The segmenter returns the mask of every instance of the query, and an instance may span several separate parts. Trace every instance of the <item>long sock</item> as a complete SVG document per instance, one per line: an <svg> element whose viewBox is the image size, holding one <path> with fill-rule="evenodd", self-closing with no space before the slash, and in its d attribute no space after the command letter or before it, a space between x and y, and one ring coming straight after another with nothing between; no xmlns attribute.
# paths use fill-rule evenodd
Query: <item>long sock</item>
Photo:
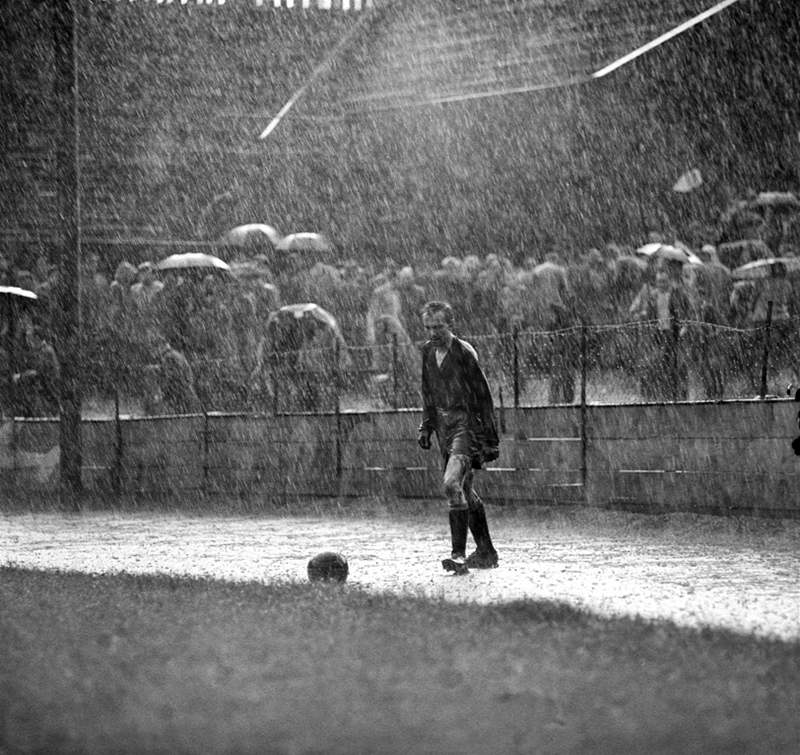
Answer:
<svg viewBox="0 0 800 755"><path fill-rule="evenodd" d="M478 552L483 553L489 553L495 551L490 535L484 506L482 503L469 509L468 525L476 544Z"/></svg>
<svg viewBox="0 0 800 755"><path fill-rule="evenodd" d="M449 509L449 521L451 533L452 554L465 554L467 541L469 512L468 509Z"/></svg>

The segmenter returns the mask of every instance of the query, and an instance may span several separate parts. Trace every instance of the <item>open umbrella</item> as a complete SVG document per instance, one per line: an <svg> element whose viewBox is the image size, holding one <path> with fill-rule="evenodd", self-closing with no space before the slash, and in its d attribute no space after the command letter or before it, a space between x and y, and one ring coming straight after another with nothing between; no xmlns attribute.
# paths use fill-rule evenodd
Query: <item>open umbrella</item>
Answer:
<svg viewBox="0 0 800 755"><path fill-rule="evenodd" d="M281 239L276 246L277 249L284 251L308 251L327 252L333 249L331 242L322 234L311 232L299 232L289 234Z"/></svg>
<svg viewBox="0 0 800 755"><path fill-rule="evenodd" d="M748 262L760 259L768 258L771 256L769 247L763 240L757 239L744 239L744 240L725 242L718 245L717 252L718 257L721 262L731 268L735 268Z"/></svg>
<svg viewBox="0 0 800 755"><path fill-rule="evenodd" d="M687 193L699 187L703 184L703 180L701 172L698 169L694 168L689 170L680 176L673 186L673 191L680 193Z"/></svg>
<svg viewBox="0 0 800 755"><path fill-rule="evenodd" d="M7 297L16 297L37 300L38 298L37 294L32 291L20 287L0 285L0 295Z"/></svg>
<svg viewBox="0 0 800 755"><path fill-rule="evenodd" d="M272 246L276 246L281 239L281 234L271 225L260 223L250 223L237 226L224 233L220 239L220 243L231 246L245 247L256 246L267 242Z"/></svg>
<svg viewBox="0 0 800 755"><path fill-rule="evenodd" d="M195 252L188 252L171 255L158 263L156 268L162 271L169 270L192 269L212 269L226 271L230 271L230 266L221 259L211 254Z"/></svg>
<svg viewBox="0 0 800 755"><path fill-rule="evenodd" d="M688 264L697 265L703 264L703 260L683 245L677 246L662 244L651 243L638 248L636 252L641 255L648 257L659 257L663 259L677 261Z"/></svg>
<svg viewBox="0 0 800 755"><path fill-rule="evenodd" d="M800 200L793 192L782 192L773 191L769 192L761 192L754 199L749 202L749 207L757 209L769 207L777 211L785 211L787 212L800 211Z"/></svg>
<svg viewBox="0 0 800 755"><path fill-rule="evenodd" d="M0 348L5 350L7 393L11 401L11 407L13 407L15 391L13 376L17 369L17 358L15 346L15 330L16 320L20 306L38 298L37 294L30 290L14 286L0 285L0 324L7 318L4 343L0 343Z"/></svg>
<svg viewBox="0 0 800 755"><path fill-rule="evenodd" d="M636 253L646 257L650 257L662 246L662 242L652 242L644 245L636 249Z"/></svg>
<svg viewBox="0 0 800 755"><path fill-rule="evenodd" d="M760 259L749 262L737 268L732 271L732 277L738 280L754 280L767 278L771 277L783 267L783 271L788 274L791 274L800 272L800 258L792 257L769 257L771 258Z"/></svg>
<svg viewBox="0 0 800 755"><path fill-rule="evenodd" d="M308 317L315 319L323 323L332 329L338 334L340 331L338 323L335 317L329 312L315 303L296 303L282 306L270 316L271 323L281 317L292 317L298 320Z"/></svg>

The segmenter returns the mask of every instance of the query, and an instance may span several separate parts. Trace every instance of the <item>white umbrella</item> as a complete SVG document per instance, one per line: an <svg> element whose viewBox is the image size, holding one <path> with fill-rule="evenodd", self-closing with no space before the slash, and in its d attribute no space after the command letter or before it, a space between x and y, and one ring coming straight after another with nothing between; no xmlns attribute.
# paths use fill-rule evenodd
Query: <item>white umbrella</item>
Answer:
<svg viewBox="0 0 800 755"><path fill-rule="evenodd" d="M651 242L640 247L636 249L636 253L645 256L650 257L662 246L662 242Z"/></svg>
<svg viewBox="0 0 800 755"><path fill-rule="evenodd" d="M673 191L680 193L687 193L699 187L703 184L703 180L701 172L698 169L694 168L689 170L680 176L673 186Z"/></svg>
<svg viewBox="0 0 800 755"><path fill-rule="evenodd" d="M783 266L784 269L787 274L800 272L800 258L791 257L770 258L760 259L749 262L737 268L732 271L732 277L741 280L753 280L769 278Z"/></svg>
<svg viewBox="0 0 800 755"><path fill-rule="evenodd" d="M672 260L695 265L700 265L704 264L701 258L692 252L685 246L675 246L659 243L650 243L638 248L636 252L641 255L649 257L657 256L663 259Z"/></svg>
<svg viewBox="0 0 800 755"><path fill-rule="evenodd" d="M20 287L0 285L0 295L11 296L30 299L38 299L37 294L27 289L20 288Z"/></svg>
<svg viewBox="0 0 800 755"><path fill-rule="evenodd" d="M194 269L202 269L206 268L230 271L230 266L221 259L211 254L194 252L175 254L171 255L158 263L156 267L159 270Z"/></svg>
<svg viewBox="0 0 800 755"><path fill-rule="evenodd" d="M299 232L289 234L281 239L276 246L277 249L284 251L314 251L327 252L333 249L331 242L322 234L311 232Z"/></svg>
<svg viewBox="0 0 800 755"><path fill-rule="evenodd" d="M776 210L780 210L792 212L800 210L800 199L792 192L769 191L759 193L755 199L749 202L749 206L753 208L759 208L770 207Z"/></svg>
<svg viewBox="0 0 800 755"><path fill-rule="evenodd" d="M281 239L281 234L273 226L262 223L250 223L237 226L224 233L220 240L221 243L233 246L247 246L252 244L256 245L261 242L268 241L272 246L276 246Z"/></svg>
<svg viewBox="0 0 800 755"><path fill-rule="evenodd" d="M340 329L336 318L329 312L315 303L308 302L292 304L282 306L270 316L270 321L274 321L281 316L292 317L298 320L308 317L318 320L338 333Z"/></svg>

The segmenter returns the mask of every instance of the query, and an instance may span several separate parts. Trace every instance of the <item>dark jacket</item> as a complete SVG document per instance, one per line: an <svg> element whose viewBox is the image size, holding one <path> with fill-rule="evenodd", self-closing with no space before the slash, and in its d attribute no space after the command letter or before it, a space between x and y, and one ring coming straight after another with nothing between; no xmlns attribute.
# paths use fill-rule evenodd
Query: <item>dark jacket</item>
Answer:
<svg viewBox="0 0 800 755"><path fill-rule="evenodd" d="M441 366L436 365L436 347L429 341L422 346L422 389L423 415L420 432L431 433L437 430L437 409L446 410L462 409L467 411L478 443L483 448L482 462L497 459L499 443L494 416L493 400L487 380L474 355L461 339L454 337L449 350Z"/></svg>

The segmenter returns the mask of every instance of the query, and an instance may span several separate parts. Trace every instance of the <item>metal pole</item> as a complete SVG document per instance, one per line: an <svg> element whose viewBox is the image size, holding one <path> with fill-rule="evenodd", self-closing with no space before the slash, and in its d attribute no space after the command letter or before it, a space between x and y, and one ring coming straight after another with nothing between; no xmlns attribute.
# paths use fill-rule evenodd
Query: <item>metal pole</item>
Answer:
<svg viewBox="0 0 800 755"><path fill-rule="evenodd" d="M334 356L335 354L334 377L335 399L336 433L335 445L336 479L340 483L342 476L342 429L340 403L340 376L339 372L340 356L340 345L338 339L335 343Z"/></svg>
<svg viewBox="0 0 800 755"><path fill-rule="evenodd" d="M121 495L121 488L123 449L123 437L120 416L120 400L118 387L115 382L114 387L115 419L115 428L116 442L114 467L112 481L112 488L116 496Z"/></svg>
<svg viewBox="0 0 800 755"><path fill-rule="evenodd" d="M278 390L277 367L277 352L272 351L270 362L270 382L272 386L272 411L273 417L278 415Z"/></svg>
<svg viewBox="0 0 800 755"><path fill-rule="evenodd" d="M670 380L672 392L672 401L677 403L679 394L678 355L679 331L679 325L678 318L673 315L671 321L671 326L670 335L671 341L670 372L671 370Z"/></svg>
<svg viewBox="0 0 800 755"><path fill-rule="evenodd" d="M392 356L393 378L393 409L397 409L399 404L398 401L398 338L396 333L392 333Z"/></svg>
<svg viewBox="0 0 800 755"><path fill-rule="evenodd" d="M53 34L55 65L55 94L61 105L61 117L56 139L56 150L63 246L59 259L58 317L56 339L56 346L61 370L60 393L60 481L59 491L61 503L75 510L80 508L79 495L82 489L81 472L82 463L80 366L82 362L80 257L81 253L80 212L79 118L78 113L78 26L75 0L55 0L53 7Z"/></svg>
<svg viewBox="0 0 800 755"><path fill-rule="evenodd" d="M767 304L767 315L764 339L760 388L760 398L764 398L767 393L767 377L770 347L771 325L772 319L773 303L770 299Z"/></svg>
<svg viewBox="0 0 800 755"><path fill-rule="evenodd" d="M210 432L209 427L209 417L204 404L202 409L203 413L204 422L203 431L203 474L202 491L205 496L208 492L209 464L209 436Z"/></svg>
<svg viewBox="0 0 800 755"><path fill-rule="evenodd" d="M6 344L7 364L7 389L8 412L9 416L13 418L16 412L16 386L14 380L14 374L17 372L15 324L16 316L12 295L7 295L0 298L0 303L3 307L2 317L7 319Z"/></svg>
<svg viewBox="0 0 800 755"><path fill-rule="evenodd" d="M519 351L518 346L519 328L516 323L513 327L512 337L513 355L513 384L514 408L518 410L520 403L519 365Z"/></svg>
<svg viewBox="0 0 800 755"><path fill-rule="evenodd" d="M499 406L499 418L500 432L504 434L506 431L506 422L504 402L503 396L502 383L498 384Z"/></svg>
<svg viewBox="0 0 800 755"><path fill-rule="evenodd" d="M584 494L586 490L587 476L588 437L587 439L587 403L586 399L587 377L588 368L587 366L588 358L587 327L585 323L581 323L581 391L580 395L581 409L581 463L582 483L584 487Z"/></svg>

